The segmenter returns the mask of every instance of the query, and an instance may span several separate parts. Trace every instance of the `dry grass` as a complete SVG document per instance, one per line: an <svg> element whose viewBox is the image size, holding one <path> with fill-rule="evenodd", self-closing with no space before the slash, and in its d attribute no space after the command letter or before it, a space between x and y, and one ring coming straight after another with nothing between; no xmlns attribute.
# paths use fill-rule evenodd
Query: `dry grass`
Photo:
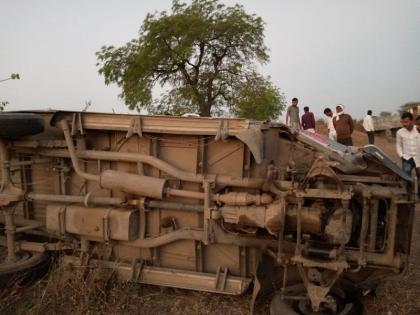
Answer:
<svg viewBox="0 0 420 315"><path fill-rule="evenodd" d="M11 289L0 291L0 314L14 315L27 314L31 315L50 314L122 314L126 315L133 314L183 314L248 314L250 294L238 297L153 286L117 281L115 274L111 272L98 269L74 268L69 270L62 267L56 267L47 278L29 287L15 287ZM257 314L267 314L267 307L261 307Z"/></svg>

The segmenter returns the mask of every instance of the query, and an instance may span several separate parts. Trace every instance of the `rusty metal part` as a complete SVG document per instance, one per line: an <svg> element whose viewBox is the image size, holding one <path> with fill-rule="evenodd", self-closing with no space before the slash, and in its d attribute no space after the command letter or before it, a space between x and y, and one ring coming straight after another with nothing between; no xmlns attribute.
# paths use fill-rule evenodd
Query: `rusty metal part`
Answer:
<svg viewBox="0 0 420 315"><path fill-rule="evenodd" d="M101 187L113 190L113 189L145 197L149 197L153 198L162 199L164 190L166 183L166 179L159 178L148 176L132 174L130 173L112 170L106 170L101 173L100 179L100 183Z"/></svg>
<svg viewBox="0 0 420 315"><path fill-rule="evenodd" d="M356 185L352 186L352 190L356 193L368 198L389 198L387 199L393 198L400 195L403 196L406 194L406 190L402 187L389 187L377 185L366 185L359 183Z"/></svg>
<svg viewBox="0 0 420 315"><path fill-rule="evenodd" d="M396 239L396 233L398 214L398 207L396 203L394 197L390 202L389 213L388 234L388 240L385 252L387 257L387 258L391 259L393 258L395 254L394 254Z"/></svg>
<svg viewBox="0 0 420 315"><path fill-rule="evenodd" d="M334 211L329 217L324 231L325 235L329 242L336 244L347 244L351 238L352 226L353 226L352 213L349 209L339 208Z"/></svg>
<svg viewBox="0 0 420 315"><path fill-rule="evenodd" d="M14 167L27 166L40 164L44 164L51 163L52 161L51 159L47 158L33 158L33 159L25 161L14 161L9 163L9 167Z"/></svg>
<svg viewBox="0 0 420 315"><path fill-rule="evenodd" d="M134 241L124 243L125 245L143 248L154 248L173 243L180 240L189 240L204 241L204 236L203 229L198 229L184 228L178 230L157 236L134 240Z"/></svg>
<svg viewBox="0 0 420 315"><path fill-rule="evenodd" d="M293 194L298 198L312 198L331 199L348 200L352 197L352 193L349 190L345 191L339 191L331 189L314 189L306 188L308 189L294 191Z"/></svg>
<svg viewBox="0 0 420 315"><path fill-rule="evenodd" d="M376 199L371 199L369 204L370 208L370 220L369 235L368 250L370 251L374 251L376 246L377 233L378 219L378 213L379 201Z"/></svg>
<svg viewBox="0 0 420 315"><path fill-rule="evenodd" d="M91 204L102 205L119 206L126 202L125 198L113 197L107 197L84 195L86 196L68 195L63 195L45 194L35 193L31 192L26 194L25 199L32 201L45 201L65 203L83 203L88 205Z"/></svg>
<svg viewBox="0 0 420 315"><path fill-rule="evenodd" d="M139 215L138 211L119 208L92 208L73 205L48 205L46 211L46 229L51 232L59 235L67 233L75 234L102 240L107 241L112 240L130 241L138 238L139 224Z"/></svg>
<svg viewBox="0 0 420 315"><path fill-rule="evenodd" d="M366 265L379 266L395 270L399 270L403 264L403 260L400 254L396 253L390 254L377 253L373 253L365 252L363 257ZM360 256L360 252L356 250L345 250L343 255L349 262L353 262L358 263Z"/></svg>
<svg viewBox="0 0 420 315"><path fill-rule="evenodd" d="M60 251L70 249L74 249L74 246L71 244L66 244L62 242L51 243L47 242L43 243L26 241L16 241L15 243L15 247L17 252L22 251L36 252L53 251ZM3 237L0 237L0 246L7 246L7 239Z"/></svg>
<svg viewBox="0 0 420 315"><path fill-rule="evenodd" d="M395 186L401 186L401 182L397 180L392 180L382 179L381 177L377 176L369 176L355 175L341 174L337 174L337 177L343 182L354 183L364 183L377 184L381 184Z"/></svg>
<svg viewBox="0 0 420 315"><path fill-rule="evenodd" d="M241 131L236 134L236 137L243 142L246 143L250 151L253 155L256 162L259 164L263 161L264 156L263 155L263 148L264 140L263 135L261 131L261 129L253 128L255 129L246 129Z"/></svg>
<svg viewBox="0 0 420 315"><path fill-rule="evenodd" d="M81 151L77 150L76 154L78 158L87 159L112 161L131 162L136 163L141 162L152 166L178 179L191 182L202 183L206 178L215 180L216 184L223 186L228 186L252 188L259 188L264 184L265 180L264 178L234 178L230 176L222 175L215 175L209 174L205 175L192 173L181 170L158 158L148 155L137 153L116 152L112 152L89 150ZM43 156L52 157L59 157L66 158L70 157L68 150L56 149L49 149L42 148L37 149L37 153Z"/></svg>
<svg viewBox="0 0 420 315"><path fill-rule="evenodd" d="M101 175L96 175L84 172L80 167L78 163L76 151L73 144L68 124L66 120L62 120L60 123L61 128L63 131L74 170L81 177L85 179L99 182L102 187L109 189L116 189L146 197L152 197L162 199L164 185L165 187L166 180L157 178L131 174L124 172L109 170L104 171Z"/></svg>
<svg viewBox="0 0 420 315"><path fill-rule="evenodd" d="M100 179L98 175L90 174L85 172L81 169L79 165L75 148L73 142L68 124L66 120L62 120L60 123L61 128L63 132L66 142L68 150L68 152L72 161L73 167L75 172L81 177L87 180L91 180L99 182Z"/></svg>
<svg viewBox="0 0 420 315"><path fill-rule="evenodd" d="M43 223L37 220L26 219L19 217L15 217L14 220L14 225L17 227L21 227L25 226L34 225L41 223ZM1 216L0 214L0 223L5 224L5 220L4 216ZM46 225L41 225L44 226Z"/></svg>
<svg viewBox="0 0 420 315"><path fill-rule="evenodd" d="M211 205L212 207L211 196L212 191L211 188L211 184L212 183L207 180L206 179L203 183L204 197L204 203L203 224L203 243L206 245L213 241L211 233L211 228L212 220L211 216L212 210Z"/></svg>
<svg viewBox="0 0 420 315"><path fill-rule="evenodd" d="M3 190L0 194L0 206L8 206L16 203L23 200L24 194L22 190L9 184Z"/></svg>
<svg viewBox="0 0 420 315"><path fill-rule="evenodd" d="M87 180L91 180L99 182L102 187L109 189L116 189L146 197L152 197L162 199L163 195L163 189L167 180L156 178L131 174L124 172L109 170L104 171L100 176L84 172L79 166L76 153L71 136L67 121L65 120L60 121L60 125L63 131L74 170L79 176Z"/></svg>
<svg viewBox="0 0 420 315"><path fill-rule="evenodd" d="M136 281L140 283L196 290L235 295L239 295L245 293L251 282L251 278L244 278L230 275L226 275L223 287L217 286L218 280L217 274L206 273L149 266L142 266L140 274L137 274L137 279L133 279L132 275L137 273L132 271L137 265L128 264L119 262L115 262L91 259L88 264L94 267L108 268L117 273L120 279L127 281ZM72 256L64 256L64 264L79 264L79 258Z"/></svg>
<svg viewBox="0 0 420 315"><path fill-rule="evenodd" d="M8 206L12 204L22 200L23 196L23 191L19 188L14 186L11 181L10 168L10 160L9 151L6 144L5 140L0 138L0 169L1 173L0 194L0 206Z"/></svg>
<svg viewBox="0 0 420 315"><path fill-rule="evenodd" d="M31 230L37 229L45 226L44 225L42 222L37 222L32 224L19 227L16 228L15 232L18 233L25 232Z"/></svg>
<svg viewBox="0 0 420 315"><path fill-rule="evenodd" d="M8 166L9 160L9 156L8 151L5 140L4 140L0 138L0 160L1 166L0 164L2 178L0 186L0 194L5 188L5 187L9 185L10 181L10 174Z"/></svg>
<svg viewBox="0 0 420 315"><path fill-rule="evenodd" d="M124 245L142 248L153 248L173 243L180 240L186 240L205 241L204 229L183 228L178 230L157 236L143 239L139 239L129 242L123 242ZM240 235L226 232L216 223L211 225L211 230L213 233L215 243L231 245L235 245L243 247L247 247L264 249L269 248L276 248L277 243L274 239L266 238L259 238ZM285 246L285 250L289 251L292 245L288 242Z"/></svg>
<svg viewBox="0 0 420 315"><path fill-rule="evenodd" d="M310 169L307 173L304 180L302 181L300 186L303 188L309 187L311 181L319 177L327 178L334 182L337 186L337 188L340 192L345 190L344 185L338 177L336 173L331 167L335 165L336 163L327 160L322 156L314 161Z"/></svg>
<svg viewBox="0 0 420 315"><path fill-rule="evenodd" d="M4 210L3 212L5 220L5 231L7 242L7 261L8 263L12 263L16 261L16 255L15 240L16 226L15 226L13 213L10 209L8 210Z"/></svg>
<svg viewBox="0 0 420 315"><path fill-rule="evenodd" d="M234 136L246 144L254 156L256 163L260 164L264 158L263 153L263 139L261 130L267 127L261 124L254 123L254 128L249 128L251 124L250 120L240 119L211 119L200 117L199 127L197 124L197 118L179 117L168 117L148 116L114 115L102 114L78 113L79 121L79 128L83 131L84 129L122 131L129 135L136 133L141 136L145 133L155 133L189 135L214 135L216 141L220 139L225 140L230 136ZM59 123L67 119L74 118L74 114L71 116L63 112L59 112L53 119L52 124ZM82 124L82 114L83 116L83 127Z"/></svg>
<svg viewBox="0 0 420 315"><path fill-rule="evenodd" d="M0 189L0 204L2 211L1 211L4 216L5 227L5 231L7 242L7 257L6 261L9 263L13 263L17 261L15 243L16 242L15 238L16 228L14 220L14 207L9 206L10 204L15 202L21 200L22 195L22 191L12 185L10 175L10 170L8 166L10 159L9 152L7 148L4 140L0 138L0 158L2 179Z"/></svg>
<svg viewBox="0 0 420 315"><path fill-rule="evenodd" d="M298 217L297 205L293 205L285 206L285 202L284 199L279 199L266 206L226 206L220 207L214 215L220 214L223 218L225 222L237 224L246 227L258 227L265 228L273 235L277 236L279 231L283 229L286 231L294 231L297 223L297 215ZM302 207L301 212L301 226L302 232L307 233L321 234L322 230L322 224L321 220L322 210L319 206L315 205L312 207ZM285 209L285 215L283 215L283 209Z"/></svg>
<svg viewBox="0 0 420 315"><path fill-rule="evenodd" d="M362 222L360 231L359 242L359 252L360 250L359 256L358 263L361 267L365 265L365 261L364 257L366 244L366 239L368 231L369 217L369 211L368 204L366 199L364 199L363 207L362 212Z"/></svg>
<svg viewBox="0 0 420 315"><path fill-rule="evenodd" d="M321 303L329 303L328 298L328 294L331 288L345 269L349 268L349 264L345 261L320 262L315 260L307 259L296 254L292 259L297 265L300 276L307 291L307 295L311 303L311 307L314 312L318 312L320 309ZM316 272L317 276L314 278L320 278L319 283L313 281L310 271L317 267ZM327 276L326 270L333 271L333 274Z"/></svg>
<svg viewBox="0 0 420 315"><path fill-rule="evenodd" d="M297 206L296 215L296 238L295 255L300 255L302 251L302 207L303 201L302 199L298 199L297 202L298 202Z"/></svg>
<svg viewBox="0 0 420 315"><path fill-rule="evenodd" d="M134 199L128 200L124 205L133 206L140 206L149 209L158 208L175 210L186 211L197 212L199 213L204 211L204 206L200 204L183 203L179 202L158 200L153 200L146 198L138 200L139 199Z"/></svg>
<svg viewBox="0 0 420 315"><path fill-rule="evenodd" d="M313 233L317 234L322 232L322 224L321 220L322 210L323 209L316 205L311 207L301 207L300 213L301 221L300 223L302 232L307 233ZM290 206L286 206L286 218L285 231L295 231L297 223L298 217L298 205L292 205Z"/></svg>
<svg viewBox="0 0 420 315"><path fill-rule="evenodd" d="M183 203L168 201L150 200L146 200L145 202L145 206L149 208L157 208L168 209L184 211L202 212L205 210L204 209L203 205L195 204L191 204Z"/></svg>
<svg viewBox="0 0 420 315"><path fill-rule="evenodd" d="M345 261L330 261L322 262L309 259L303 257L303 256L297 255L299 256L294 256L290 259L295 263L298 263L305 267L310 268L317 268L326 269L334 271L344 270L348 268L349 268L349 264Z"/></svg>
<svg viewBox="0 0 420 315"><path fill-rule="evenodd" d="M231 192L223 194L210 194L210 200L228 205L246 206L251 204L262 205L268 204L272 202L272 197L268 194L258 194L254 195L244 192ZM205 200L204 199L206 195L202 192L189 191L171 188L166 188L164 193L168 196L178 197L182 197Z"/></svg>
<svg viewBox="0 0 420 315"><path fill-rule="evenodd" d="M244 227L260 227L264 228L266 226L266 222L265 218L267 208L263 206L225 206L218 209L218 211L213 215L221 216L225 222L229 223L238 224Z"/></svg>

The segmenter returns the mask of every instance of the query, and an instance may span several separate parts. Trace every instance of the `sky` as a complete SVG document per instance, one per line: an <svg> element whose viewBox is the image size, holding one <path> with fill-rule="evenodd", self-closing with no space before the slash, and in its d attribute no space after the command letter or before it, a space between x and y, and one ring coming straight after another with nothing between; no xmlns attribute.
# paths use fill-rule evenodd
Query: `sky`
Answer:
<svg viewBox="0 0 420 315"><path fill-rule="evenodd" d="M240 0L223 0L227 4L241 3L248 13L254 13L262 17L265 22L266 44L270 51L270 61L260 69L284 92L289 104L292 97L298 97L300 106L309 106L318 117L322 115L323 109L341 103L353 117L362 118L369 108L377 114L382 111L394 111L404 102L420 100L420 0ZM118 96L120 89L114 85L105 86L103 78L98 73L95 53L104 45L120 46L135 38L146 14L170 9L172 1L162 0L147 1L85 0L66 1L62 0L0 0L0 79L6 78L12 73L20 73L21 80L0 82L0 101L9 101L8 110L43 109L82 110L87 100L91 102L90 111L129 113L124 103Z"/></svg>

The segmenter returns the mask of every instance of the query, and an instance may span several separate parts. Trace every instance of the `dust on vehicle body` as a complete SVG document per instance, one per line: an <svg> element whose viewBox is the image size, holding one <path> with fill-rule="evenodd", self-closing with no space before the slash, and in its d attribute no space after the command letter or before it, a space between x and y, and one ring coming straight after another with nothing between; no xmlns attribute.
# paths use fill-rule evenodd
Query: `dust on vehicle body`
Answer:
<svg viewBox="0 0 420 315"><path fill-rule="evenodd" d="M122 280L165 286L237 295L253 289L252 307L261 289L277 290L270 307L273 314L295 313L348 314L355 311L356 304L346 293L349 285L364 289L372 288L384 277L405 270L409 254L416 183L374 145L361 148L343 146L317 134L295 133L282 124L256 122L240 119L123 115L77 112L38 112L33 114L44 122L43 128L14 136L3 126L0 143L1 175L0 203L3 213L0 222L5 227L1 239L0 277L32 269L38 262L35 258L51 252L71 249L74 254L65 256L63 264L93 265L113 269ZM19 113L14 113L15 122L19 123Z"/></svg>

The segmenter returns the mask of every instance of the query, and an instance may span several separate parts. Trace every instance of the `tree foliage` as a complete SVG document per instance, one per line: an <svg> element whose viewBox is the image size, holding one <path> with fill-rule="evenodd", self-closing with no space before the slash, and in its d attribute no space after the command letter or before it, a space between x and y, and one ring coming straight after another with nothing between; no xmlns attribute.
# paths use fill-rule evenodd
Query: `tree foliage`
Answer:
<svg viewBox="0 0 420 315"><path fill-rule="evenodd" d="M270 82L269 78L265 78L255 74L237 85L237 92L233 100L234 105L233 108L233 112L239 117L256 119L257 120L264 120L278 117L280 112L284 110L286 102L283 94Z"/></svg>
<svg viewBox="0 0 420 315"><path fill-rule="evenodd" d="M12 73L10 77L12 80L20 80L20 75L17 73Z"/></svg>
<svg viewBox="0 0 420 315"><path fill-rule="evenodd" d="M2 79L0 79L0 82L4 82L10 80L20 80L20 75L17 73L12 73L9 77Z"/></svg>
<svg viewBox="0 0 420 315"><path fill-rule="evenodd" d="M187 112L198 112L202 117L228 112L247 117L264 119L276 117L284 106L284 100L278 88L273 85L269 79L257 74L256 63L264 64L270 60L264 42L264 23L261 18L247 13L241 5L227 6L215 0L193 0L190 5L174 0L171 12L164 12L147 15L141 27L138 37L120 47L105 46L97 53L99 73L103 75L106 84L115 83L122 89L121 96L130 109L146 108L150 112L181 114ZM163 92L160 98L152 97L155 85L159 85ZM250 102L257 102L253 109Z"/></svg>

